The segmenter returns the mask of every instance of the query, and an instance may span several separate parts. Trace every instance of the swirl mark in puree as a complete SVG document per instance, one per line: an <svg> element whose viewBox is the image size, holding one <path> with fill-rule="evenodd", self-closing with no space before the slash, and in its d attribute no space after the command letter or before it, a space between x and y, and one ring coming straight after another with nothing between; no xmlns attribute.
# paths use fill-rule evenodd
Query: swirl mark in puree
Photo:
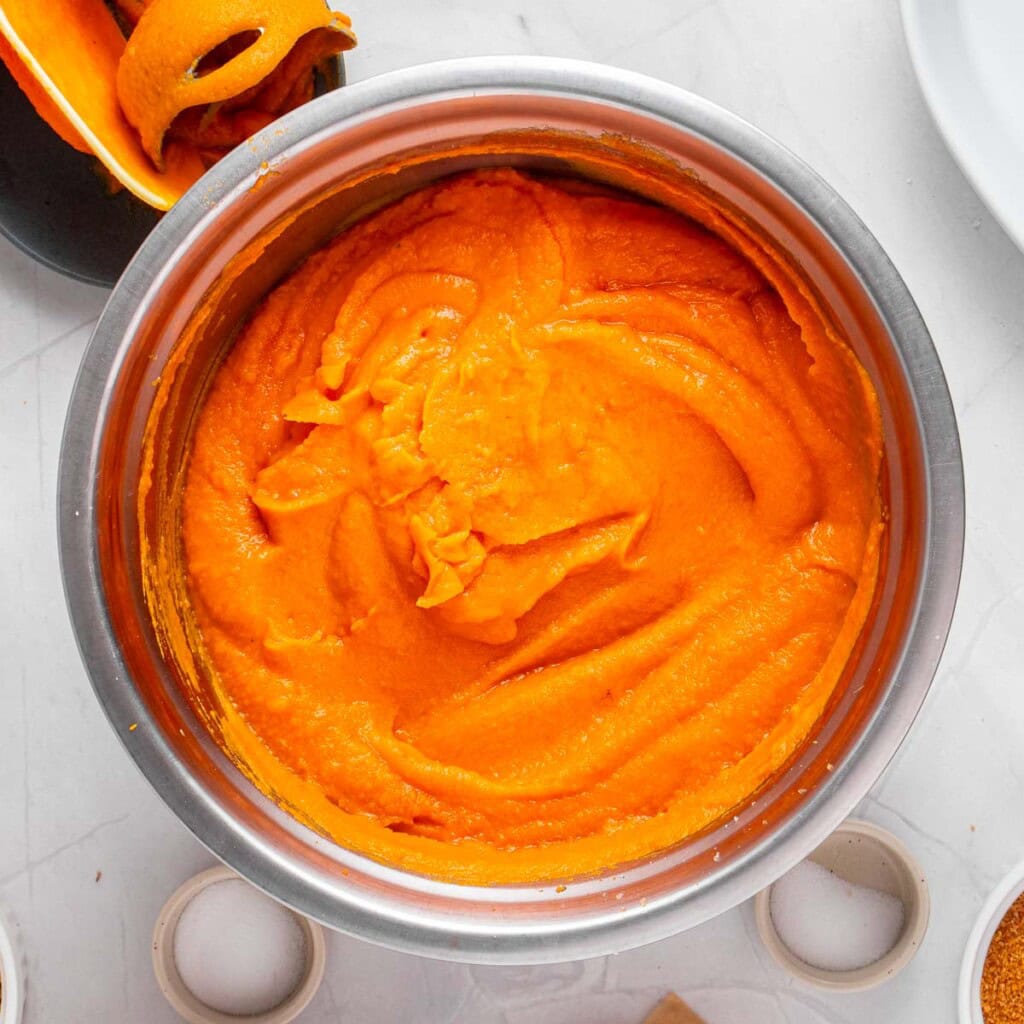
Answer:
<svg viewBox="0 0 1024 1024"><path fill-rule="evenodd" d="M856 357L803 295L782 263L737 233L728 242L693 219L579 183L543 181L501 168L460 176L415 193L346 231L274 291L248 324L215 379L197 425L183 505L187 585L212 678L225 700L227 745L269 751L255 771L261 784L348 846L419 871L474 883L589 873L661 848L707 825L755 790L803 740L834 688L866 617L879 565L881 428L875 395Z"/></svg>

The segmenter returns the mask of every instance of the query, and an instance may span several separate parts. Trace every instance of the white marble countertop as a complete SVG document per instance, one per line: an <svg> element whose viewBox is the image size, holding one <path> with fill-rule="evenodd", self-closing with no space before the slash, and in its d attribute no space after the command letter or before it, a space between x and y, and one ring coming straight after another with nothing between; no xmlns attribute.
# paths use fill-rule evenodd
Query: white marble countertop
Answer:
<svg viewBox="0 0 1024 1024"><path fill-rule="evenodd" d="M901 976L868 994L832 995L798 987L775 967L757 941L748 905L676 938L619 956L559 966L518 969L478 968L415 959L333 935L326 982L302 1021L366 1024L467 1022L629 1024L667 988L680 990L714 1024L883 1021L928 1024L955 1020L955 981L965 938L984 896L1024 851L1024 689L1024 534L1022 517L1024 422L1024 256L1011 245L968 186L936 133L912 75L894 0L637 0L627 5L606 0L392 0L353 0L348 6L362 43L347 61L351 80L424 60L468 54L520 52L588 58L648 73L703 94L774 135L817 169L857 210L895 261L924 313L948 375L962 434L968 490L967 547L960 601L947 652L922 716L901 753L860 811L905 839L925 867L933 894L933 919L921 953ZM79 360L106 293L56 276L0 240L0 867L0 903L19 923L28 976L27 1024L159 1024L177 1019L157 989L150 966L149 935L159 906L180 881L213 861L140 777L103 719L79 660L64 607L56 551L54 494L62 418Z"/></svg>

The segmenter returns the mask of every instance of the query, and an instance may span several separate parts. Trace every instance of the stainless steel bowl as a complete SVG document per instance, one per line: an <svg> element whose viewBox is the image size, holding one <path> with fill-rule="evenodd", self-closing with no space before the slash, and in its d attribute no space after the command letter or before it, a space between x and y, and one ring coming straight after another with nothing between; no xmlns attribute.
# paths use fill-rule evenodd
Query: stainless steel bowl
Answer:
<svg viewBox="0 0 1024 1024"><path fill-rule="evenodd" d="M560 60L505 57L444 62L386 75L333 93L295 112L216 165L161 222L116 287L86 353L71 403L61 460L59 505L62 572L77 638L99 700L132 757L170 807L211 851L269 893L332 927L395 948L447 959L497 963L557 961L623 950L683 930L732 907L774 880L826 837L870 789L907 733L933 678L955 602L963 544L963 479L956 424L938 359L911 296L877 242L833 190L791 154L752 127L702 99L657 81L605 67ZM363 210L444 174L482 163L513 163L635 186L631 169L646 161L668 176L691 171L785 247L830 308L873 378L882 403L887 451L883 481L890 509L889 543L876 607L842 684L810 741L733 819L664 853L602 876L542 886L463 887L417 876L352 854L309 830L264 797L220 751L182 686L184 667L164 660L143 598L139 536L174 550L161 514L174 504L195 406L232 332L257 299L303 257ZM161 375L185 327L194 332L194 357L176 371L170 399L154 415L158 454L154 488L139 519L137 497L143 434ZM379 173L380 165L399 156L406 162L401 173ZM455 147L481 143L475 155L452 155ZM556 146L541 154L533 128Z"/></svg>

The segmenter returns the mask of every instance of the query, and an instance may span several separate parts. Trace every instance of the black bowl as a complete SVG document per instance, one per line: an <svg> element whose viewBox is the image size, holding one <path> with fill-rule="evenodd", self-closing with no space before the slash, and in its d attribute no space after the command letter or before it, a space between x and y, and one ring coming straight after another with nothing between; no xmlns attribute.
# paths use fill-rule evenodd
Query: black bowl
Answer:
<svg viewBox="0 0 1024 1024"><path fill-rule="evenodd" d="M0 124L4 124L5 144L0 147L0 232L35 260L69 277L105 287L113 287L141 243L163 215L123 188L112 192L110 180L95 157L79 152L66 143L41 119L6 67L0 64ZM345 83L343 57L339 55L316 72L317 96Z"/></svg>

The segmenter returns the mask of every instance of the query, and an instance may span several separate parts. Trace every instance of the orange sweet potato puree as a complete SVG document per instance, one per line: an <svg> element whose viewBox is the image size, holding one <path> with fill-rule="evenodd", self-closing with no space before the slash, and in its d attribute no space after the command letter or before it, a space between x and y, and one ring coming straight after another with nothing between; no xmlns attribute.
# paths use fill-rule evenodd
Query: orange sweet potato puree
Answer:
<svg viewBox="0 0 1024 1024"><path fill-rule="evenodd" d="M736 234L729 243L692 219L614 193L497 168L453 178L413 194L345 231L273 292L243 330L213 383L196 428L183 505L187 586L213 680L233 710L224 741L267 756L247 759L280 801L300 807L343 845L418 871L473 883L563 877L593 872L662 848L702 828L747 797L801 744L835 688L868 612L876 580L883 515L879 495L881 428L876 396L855 355L792 281L793 271Z"/></svg>

